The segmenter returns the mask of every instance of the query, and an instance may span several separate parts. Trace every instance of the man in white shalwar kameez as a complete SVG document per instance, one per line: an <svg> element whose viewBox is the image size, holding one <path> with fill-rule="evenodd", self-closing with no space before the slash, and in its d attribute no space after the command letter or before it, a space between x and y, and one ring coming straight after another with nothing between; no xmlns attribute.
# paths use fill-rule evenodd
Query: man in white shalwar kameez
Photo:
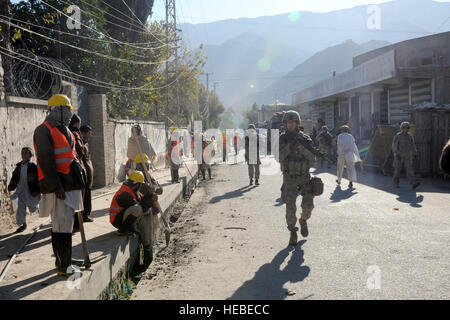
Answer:
<svg viewBox="0 0 450 320"><path fill-rule="evenodd" d="M340 185L343 173L345 166L347 169L347 174L349 181L349 188L353 188L353 182L357 182L357 176L355 167L355 163L361 162L361 159L355 141L354 137L349 133L351 128L345 125L341 127L341 134L338 135L337 140L337 151L338 155L337 168L337 178L336 182Z"/></svg>

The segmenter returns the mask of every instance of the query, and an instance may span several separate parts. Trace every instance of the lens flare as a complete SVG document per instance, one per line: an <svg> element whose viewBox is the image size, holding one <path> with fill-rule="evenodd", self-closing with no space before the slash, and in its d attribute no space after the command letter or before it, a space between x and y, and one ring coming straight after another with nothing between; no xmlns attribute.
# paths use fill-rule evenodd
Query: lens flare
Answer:
<svg viewBox="0 0 450 320"><path fill-rule="evenodd" d="M271 66L271 62L269 58L265 57L262 57L258 62L258 67L259 71L264 72L266 72L270 70Z"/></svg>
<svg viewBox="0 0 450 320"><path fill-rule="evenodd" d="M298 11L296 12L292 12L288 14L288 17L289 21L294 22L299 20L300 16L300 12Z"/></svg>

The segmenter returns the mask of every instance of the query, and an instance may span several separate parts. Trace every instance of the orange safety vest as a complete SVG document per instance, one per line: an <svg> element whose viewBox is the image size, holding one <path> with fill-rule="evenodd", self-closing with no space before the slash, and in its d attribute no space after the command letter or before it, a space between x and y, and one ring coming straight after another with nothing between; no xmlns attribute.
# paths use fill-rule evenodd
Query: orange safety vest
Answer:
<svg viewBox="0 0 450 320"><path fill-rule="evenodd" d="M128 193L132 195L133 199L138 202L136 195L133 190L129 187L127 185L123 184L119 190L117 191L112 200L109 211L110 218L110 222L112 225L115 221L116 217L124 208L119 205L116 199L120 195L124 193Z"/></svg>
<svg viewBox="0 0 450 320"><path fill-rule="evenodd" d="M226 136L223 136L223 149L226 149L227 145L227 140Z"/></svg>
<svg viewBox="0 0 450 320"><path fill-rule="evenodd" d="M57 171L63 174L69 174L72 161L76 159L75 143L76 143L75 137L73 133L71 133L72 136L73 146L70 145L67 139L62 132L57 129L56 127L52 127L48 122L44 121L43 124L49 129L53 142L54 152L54 156L57 168ZM39 161L36 156L36 160L38 167L38 180L41 181L45 177L42 170L39 165ZM37 148L34 142L34 148L37 155Z"/></svg>
<svg viewBox="0 0 450 320"><path fill-rule="evenodd" d="M178 145L178 141L172 141L171 148L169 149L168 156L169 160L171 158L171 154L173 149L174 148ZM180 151L179 148L177 154L179 158L180 156Z"/></svg>

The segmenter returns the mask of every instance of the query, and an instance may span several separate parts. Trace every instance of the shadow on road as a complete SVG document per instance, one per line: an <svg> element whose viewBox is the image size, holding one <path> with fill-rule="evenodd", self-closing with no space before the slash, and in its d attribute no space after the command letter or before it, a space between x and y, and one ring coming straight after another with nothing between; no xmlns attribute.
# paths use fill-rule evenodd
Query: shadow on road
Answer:
<svg viewBox="0 0 450 320"><path fill-rule="evenodd" d="M348 189L342 190L341 186L339 185L337 185L333 193L331 194L330 199L332 203L336 203L350 198L358 193L359 192L355 192L355 189Z"/></svg>
<svg viewBox="0 0 450 320"><path fill-rule="evenodd" d="M418 208L423 207L419 204L423 202L424 196L422 195L417 196L417 193L450 193L450 181L439 178L419 178L421 185L415 190L412 189L406 178L402 176L400 180L400 189L393 188L393 180L392 176L385 176L381 174L367 170L363 172L357 166L357 182L353 184L358 190L358 184L362 184L367 186L397 195L397 201L405 203L409 203L411 207ZM342 191L336 188L330 198L334 202L350 198L352 195L346 194L347 190ZM327 169L315 168L311 172L312 174L317 175L323 173L327 173L336 176L336 168ZM343 185L347 183L347 179L346 171L344 171L344 176L342 180Z"/></svg>
<svg viewBox="0 0 450 320"><path fill-rule="evenodd" d="M9 260L11 256L18 250L25 240L29 238L33 231L29 231L31 232L24 234L25 233L14 234L16 233L9 234L9 238L4 237L4 240L0 241L0 261ZM27 245L23 249L21 252L22 254L29 251L48 245L50 242L50 233L51 225L47 224L42 227L33 237Z"/></svg>
<svg viewBox="0 0 450 320"><path fill-rule="evenodd" d="M252 279L247 281L239 288L226 300L280 300L285 299L287 295L283 285L289 282L294 283L302 281L310 274L310 267L302 265L304 252L301 247L307 240L301 240L296 247L290 246L282 250L274 257L272 261L261 266ZM290 259L285 267L280 271L280 267L288 256L291 253Z"/></svg>
<svg viewBox="0 0 450 320"><path fill-rule="evenodd" d="M255 186L246 186L244 187L243 187L233 191L225 193L224 195L213 197L210 201L211 204L214 204L224 200L235 198L243 196L246 192L248 192L253 189L257 187Z"/></svg>
<svg viewBox="0 0 450 320"><path fill-rule="evenodd" d="M397 189L399 190L395 193L399 196L396 199L397 201L405 203L409 203L411 207L417 208L421 208L423 206L419 203L423 202L424 197L423 195L417 196L417 193L413 190Z"/></svg>
<svg viewBox="0 0 450 320"><path fill-rule="evenodd" d="M280 199L282 198L280 198L276 199L276 201L277 203L273 206L277 207L282 206L284 204L282 200Z"/></svg>

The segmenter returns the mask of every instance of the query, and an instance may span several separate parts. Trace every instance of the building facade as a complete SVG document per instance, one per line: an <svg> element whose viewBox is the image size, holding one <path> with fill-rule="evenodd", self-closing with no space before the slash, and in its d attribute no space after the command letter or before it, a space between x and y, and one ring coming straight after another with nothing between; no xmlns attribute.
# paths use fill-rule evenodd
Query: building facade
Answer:
<svg viewBox="0 0 450 320"><path fill-rule="evenodd" d="M358 140L370 140L378 124L385 124L396 125L403 121L410 121L410 114L408 110L411 106L426 102L441 104L450 104L450 31L430 36L405 41L371 51L353 58L353 68L347 71L322 81L307 89L299 91L293 95L293 104L300 109L302 114L307 113L315 126L319 118L323 119L329 128L346 123L352 128L352 132Z"/></svg>

